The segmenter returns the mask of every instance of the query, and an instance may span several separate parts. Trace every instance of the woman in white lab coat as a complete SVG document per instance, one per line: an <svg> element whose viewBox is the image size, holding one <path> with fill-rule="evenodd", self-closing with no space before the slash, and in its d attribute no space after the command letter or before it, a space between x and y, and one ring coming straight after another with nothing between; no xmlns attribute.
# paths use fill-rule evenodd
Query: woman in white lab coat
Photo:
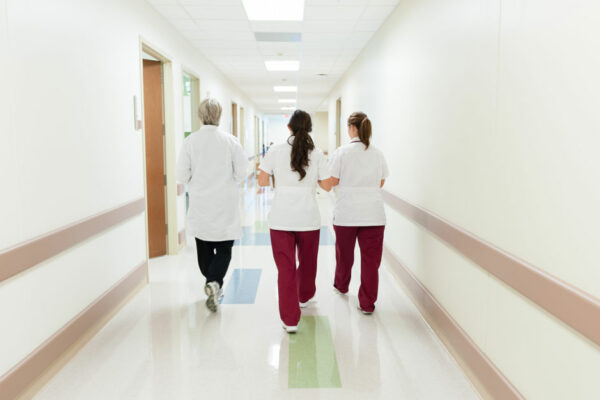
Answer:
<svg viewBox="0 0 600 400"><path fill-rule="evenodd" d="M316 198L316 189L319 184L326 192L330 190L329 174L325 157L322 151L316 148L310 135L312 124L309 113L296 109L288 124L291 135L285 143L272 146L260 164L259 186L269 186L271 176L276 182L272 206L268 217L273 255L278 271L279 312L284 329L289 333L296 332L301 313L299 307L305 307L315 294L316 288L315 283L317 268L317 258L321 223L319 210ZM300 262L296 266L296 256Z"/></svg>
<svg viewBox="0 0 600 400"><path fill-rule="evenodd" d="M222 108L216 100L206 99L199 105L199 115L204 125L185 139L180 154L177 167L177 180L187 185L190 203L187 219L187 230L196 240L198 262L201 272L206 279L205 291L208 296L206 304L213 313L217 310L222 291L223 281L230 263L233 243L242 236L239 206L239 183L248 175L248 160L238 140L231 134L218 129Z"/></svg>
<svg viewBox="0 0 600 400"><path fill-rule="evenodd" d="M348 132L351 142L336 150L332 157L330 170L332 175L331 182L332 186L338 186L333 221L336 238L336 269L333 287L341 294L347 293L351 277L351 271L354 261L354 250L357 240L361 251L361 283L358 295L359 303L358 307L365 315L374 312L378 291L378 270L381 262L386 219L381 190L389 173L386 161L382 152L370 144L372 133L371 123L367 115L361 112L354 112L348 119Z"/></svg>

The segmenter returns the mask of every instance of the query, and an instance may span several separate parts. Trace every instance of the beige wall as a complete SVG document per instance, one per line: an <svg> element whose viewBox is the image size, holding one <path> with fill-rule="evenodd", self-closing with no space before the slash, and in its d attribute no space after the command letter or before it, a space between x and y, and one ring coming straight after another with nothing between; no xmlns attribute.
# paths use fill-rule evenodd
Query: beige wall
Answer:
<svg viewBox="0 0 600 400"><path fill-rule="evenodd" d="M324 151L328 151L329 144L328 141L328 112L315 112L312 116L313 127L313 131L312 135L314 139L315 143L317 147Z"/></svg>
<svg viewBox="0 0 600 400"><path fill-rule="evenodd" d="M456 0L452 1L410 0L402 2L380 31L373 38L329 97L330 149L335 145L335 99L342 97L342 119L358 109L369 113L374 125L374 144L385 152L392 173L386 185L391 192L429 210L529 262L599 298L600 282L598 227L600 220L600 134L600 57L600 3L588 1ZM446 308L491 359L528 399L600 399L600 349L409 221L389 209L386 242Z"/></svg>
<svg viewBox="0 0 600 400"><path fill-rule="evenodd" d="M0 0L0 160L0 179L3 183L0 204L0 250L7 247L105 210L144 196L143 149L143 132L133 130L133 96L141 98L139 46L141 37L173 62L168 78L173 82L172 93L165 93L170 99L175 136L171 151L177 151L183 139L182 67L199 78L202 98L208 94L224 103L223 128L230 120L230 105L233 100L246 109L246 126L249 132L247 152L252 155L254 125L251 121L256 111L250 101L148 4L144 0L44 1ZM0 284L0 376L9 369L142 261L146 258L145 218L143 214ZM183 212L183 204L179 198L177 212Z"/></svg>

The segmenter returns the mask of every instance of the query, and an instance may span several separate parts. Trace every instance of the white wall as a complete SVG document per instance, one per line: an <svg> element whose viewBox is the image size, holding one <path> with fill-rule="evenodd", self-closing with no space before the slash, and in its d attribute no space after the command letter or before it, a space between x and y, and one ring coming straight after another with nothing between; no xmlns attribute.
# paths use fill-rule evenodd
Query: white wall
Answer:
<svg viewBox="0 0 600 400"><path fill-rule="evenodd" d="M335 147L335 100L341 96L343 120L354 110L366 111L374 124L374 144L385 152L392 173L386 187L393 193L431 211L593 295L600 298L598 227L600 220L600 134L600 57L600 3L587 1L459 0L450 1L408 0L402 2L331 93L329 100L330 150ZM397 213L389 208L386 242L465 329L474 340L528 399L600 399L600 349Z"/></svg>
<svg viewBox="0 0 600 400"><path fill-rule="evenodd" d="M329 147L328 138L329 138L328 131L329 131L328 124L328 112L315 112L312 116L313 130L312 135L316 146L325 152L327 152Z"/></svg>
<svg viewBox="0 0 600 400"><path fill-rule="evenodd" d="M10 246L97 213L144 196L143 149L143 134L133 129L133 95L141 99L139 50L141 37L172 61L173 93L165 93L172 101L177 150L183 141L182 66L199 77L202 97L209 93L224 105L223 123L230 121L230 105L233 100L246 109L248 131L253 133L252 116L257 112L249 100L143 0L45 1L0 0L0 170L0 179L3 183L0 212L0 249ZM0 284L0 376L132 269L146 257L144 216L138 216L58 256Z"/></svg>
<svg viewBox="0 0 600 400"><path fill-rule="evenodd" d="M289 121L289 115L287 118L283 115L267 115L265 118L268 125L268 129L266 135L266 141L265 139L267 145L272 142L275 144L282 143L287 140L290 135L287 125Z"/></svg>
<svg viewBox="0 0 600 400"><path fill-rule="evenodd" d="M282 143L289 137L290 133L287 126L290 116L288 115L269 115L265 117L269 127L266 142ZM329 136L327 135L328 127L327 112L318 112L311 114L311 118L313 127L311 134L316 146L325 151L327 150L329 145L327 141Z"/></svg>

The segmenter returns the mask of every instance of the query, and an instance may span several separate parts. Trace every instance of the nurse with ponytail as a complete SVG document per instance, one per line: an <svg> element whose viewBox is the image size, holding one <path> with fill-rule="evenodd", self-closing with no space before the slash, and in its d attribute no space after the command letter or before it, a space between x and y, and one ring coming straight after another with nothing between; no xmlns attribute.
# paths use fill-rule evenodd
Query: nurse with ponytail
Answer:
<svg viewBox="0 0 600 400"><path fill-rule="evenodd" d="M387 164L382 152L371 144L372 128L370 119L363 112L354 112L348 119L347 125L350 142L336 150L332 158L330 171L332 176L331 181L332 186L338 186L333 221L336 238L336 268L333 288L342 295L348 292L354 258L355 245L358 240L361 257L361 282L358 294L359 303L358 308L365 314L370 314L374 311L378 293L378 270L381 262L386 219L381 190L389 173Z"/></svg>
<svg viewBox="0 0 600 400"><path fill-rule="evenodd" d="M268 216L273 256L278 270L279 311L283 327L288 333L296 333L301 314L300 307L306 307L315 294L316 288L315 283L317 268L317 260L321 222L316 196L317 185L330 192L330 177L325 156L321 150L316 147L310 135L312 124L310 114L297 109L291 117L288 124L290 135L286 142L271 147L260 164L259 186L269 186L272 176L277 183L271 209Z"/></svg>

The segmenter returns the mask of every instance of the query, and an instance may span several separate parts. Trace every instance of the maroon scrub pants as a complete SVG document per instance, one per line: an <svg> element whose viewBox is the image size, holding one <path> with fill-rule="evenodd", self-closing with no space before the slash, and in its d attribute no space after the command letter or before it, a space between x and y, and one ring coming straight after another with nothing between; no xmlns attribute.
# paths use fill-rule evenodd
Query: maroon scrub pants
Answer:
<svg viewBox="0 0 600 400"><path fill-rule="evenodd" d="M363 310L370 312L374 311L378 293L378 283L379 279L378 272L382 257L384 232L385 226L376 226L354 227L340 226L334 225L334 229L336 234L336 268L334 285L336 289L343 293L347 293L351 277L351 271L354 261L354 250L356 241L358 240L361 254L361 283L358 295L360 306Z"/></svg>
<svg viewBox="0 0 600 400"><path fill-rule="evenodd" d="M297 326L300 319L300 311L299 302L306 302L314 296L316 289L315 283L317 270L317 260L320 232L319 230L309 231L284 231L271 229L270 232L273 255L278 271L279 310L281 319L284 324L290 326ZM296 267L296 251L299 263Z"/></svg>

